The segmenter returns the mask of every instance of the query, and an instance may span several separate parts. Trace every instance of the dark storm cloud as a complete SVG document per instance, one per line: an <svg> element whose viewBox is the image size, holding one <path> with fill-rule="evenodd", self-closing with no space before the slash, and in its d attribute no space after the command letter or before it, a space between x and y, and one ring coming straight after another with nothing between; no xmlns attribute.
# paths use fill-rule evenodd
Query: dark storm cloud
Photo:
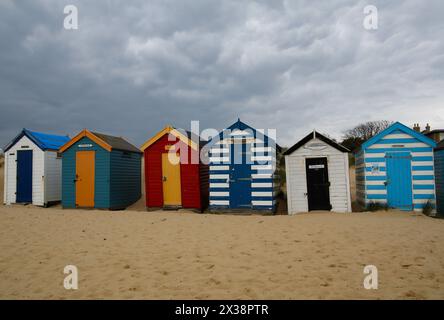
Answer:
<svg viewBox="0 0 444 320"><path fill-rule="evenodd" d="M364 121L379 119L401 120L408 125L418 122L444 127L443 103L444 67L443 21L441 15L444 8L442 1L320 1L172 1L62 1L58 0L20 1L5 0L0 3L0 111L0 145L6 144L22 127L49 132L74 134L83 128L124 136L139 145L167 124L188 128L191 120L201 120L201 128L210 127L221 129L240 118L258 128L277 128L278 141L287 146L314 128L339 138L344 129ZM74 31L63 30L63 7L70 3L79 8L79 29ZM363 9L369 3L379 8L379 30L368 31L362 27Z"/></svg>

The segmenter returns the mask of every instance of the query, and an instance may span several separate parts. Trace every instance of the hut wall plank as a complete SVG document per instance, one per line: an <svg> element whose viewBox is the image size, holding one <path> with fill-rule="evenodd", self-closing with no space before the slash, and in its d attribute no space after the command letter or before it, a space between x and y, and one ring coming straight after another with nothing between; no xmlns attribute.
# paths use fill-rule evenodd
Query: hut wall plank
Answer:
<svg viewBox="0 0 444 320"><path fill-rule="evenodd" d="M61 201L62 179L62 159L57 157L57 152L53 151L46 151L45 154L45 203L53 201Z"/></svg>
<svg viewBox="0 0 444 320"><path fill-rule="evenodd" d="M141 154L130 152L125 152L118 150L112 150L110 157L110 166L111 170L110 177L110 208L124 208L136 202L141 196Z"/></svg>

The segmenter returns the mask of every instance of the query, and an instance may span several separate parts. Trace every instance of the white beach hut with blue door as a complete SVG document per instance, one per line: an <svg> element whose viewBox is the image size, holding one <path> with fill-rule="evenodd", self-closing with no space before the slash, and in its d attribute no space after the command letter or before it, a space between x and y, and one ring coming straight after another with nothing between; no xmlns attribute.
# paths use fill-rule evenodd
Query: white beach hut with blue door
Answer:
<svg viewBox="0 0 444 320"><path fill-rule="evenodd" d="M261 210L274 212L276 208L276 199L279 189L279 182L276 173L276 152L281 148L276 144L274 136L270 137L270 132L255 129L239 120L211 139L206 148L209 152L210 187L209 202L210 211L231 210Z"/></svg>
<svg viewBox="0 0 444 320"><path fill-rule="evenodd" d="M358 202L363 206L367 206L372 203L376 203L407 211L413 210L420 211L428 204L434 207L436 206L434 164L434 157L433 150L436 146L436 142L400 123L397 122L364 143L356 153L356 194Z"/></svg>
<svg viewBox="0 0 444 320"><path fill-rule="evenodd" d="M61 159L57 154L59 148L69 140L68 136L55 135L37 132L24 129L4 148L5 160L4 193L4 203L8 205L15 203L28 203L40 206L44 206L56 202L61 201L61 175L62 163Z"/></svg>

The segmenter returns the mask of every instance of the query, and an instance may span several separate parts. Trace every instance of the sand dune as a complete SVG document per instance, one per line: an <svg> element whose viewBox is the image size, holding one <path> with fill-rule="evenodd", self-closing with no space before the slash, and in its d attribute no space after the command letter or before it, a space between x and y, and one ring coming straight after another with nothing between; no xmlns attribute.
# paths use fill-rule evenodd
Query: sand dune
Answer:
<svg viewBox="0 0 444 320"><path fill-rule="evenodd" d="M314 213L291 216L246 216L201 214L182 212L160 212L63 210L57 207L48 209L18 206L0 206L0 224L2 228L0 235L0 298L87 299L91 298L156 299L349 299L417 299L444 298L444 221L410 213L360 213L348 214ZM79 270L79 291L68 291L63 288L63 267L69 264L75 264ZM371 291L363 289L363 267L370 263L379 268L379 289Z"/></svg>

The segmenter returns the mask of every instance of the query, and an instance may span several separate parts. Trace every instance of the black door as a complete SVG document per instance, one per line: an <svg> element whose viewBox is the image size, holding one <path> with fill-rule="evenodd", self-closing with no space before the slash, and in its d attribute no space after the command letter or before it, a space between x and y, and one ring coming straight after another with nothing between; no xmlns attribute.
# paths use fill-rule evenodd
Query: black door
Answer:
<svg viewBox="0 0 444 320"><path fill-rule="evenodd" d="M331 210L330 198L329 193L329 188L330 184L328 180L328 173L327 158L313 158L311 159L306 159L307 192L308 201L308 205L309 211L314 210Z"/></svg>

